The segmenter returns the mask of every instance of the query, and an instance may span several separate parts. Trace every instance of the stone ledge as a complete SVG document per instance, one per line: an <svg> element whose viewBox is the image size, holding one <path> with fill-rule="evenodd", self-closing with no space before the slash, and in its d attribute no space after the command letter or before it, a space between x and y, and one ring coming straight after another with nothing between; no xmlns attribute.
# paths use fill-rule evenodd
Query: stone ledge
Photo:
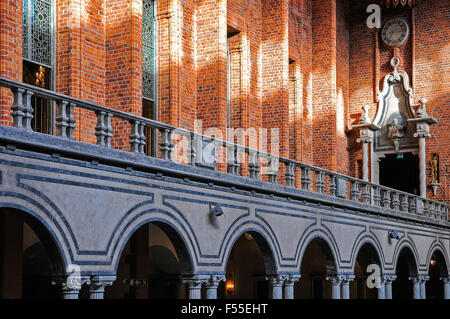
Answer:
<svg viewBox="0 0 450 319"><path fill-rule="evenodd" d="M181 179L188 178L194 181L207 182L222 186L239 188L245 190L297 200L307 201L333 207L345 208L371 214L407 220L420 223L434 225L450 229L450 221L430 219L426 217L379 207L319 193L311 192L300 189L229 174L195 166L181 164L139 154L112 149L77 141L39 133L31 132L7 126L0 126L0 143L5 146L12 145L34 152L52 154L57 153L64 157L90 161L95 160L108 165L126 167L144 171L159 172Z"/></svg>

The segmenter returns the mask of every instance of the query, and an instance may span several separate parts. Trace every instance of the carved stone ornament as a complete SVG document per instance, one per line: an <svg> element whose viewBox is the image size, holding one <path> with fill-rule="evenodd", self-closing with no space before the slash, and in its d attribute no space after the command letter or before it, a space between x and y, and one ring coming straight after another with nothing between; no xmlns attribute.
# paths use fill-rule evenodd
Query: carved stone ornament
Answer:
<svg viewBox="0 0 450 319"><path fill-rule="evenodd" d="M383 90L377 94L378 108L373 124L382 128L374 133L374 152L380 151L387 152L392 151L397 153L404 149L418 149L417 139L414 136L416 129L415 125L407 121L417 117L413 104L413 89L409 87L409 79L406 72L397 70L400 64L400 59L394 56L391 60L391 64L393 71L386 75L383 82Z"/></svg>

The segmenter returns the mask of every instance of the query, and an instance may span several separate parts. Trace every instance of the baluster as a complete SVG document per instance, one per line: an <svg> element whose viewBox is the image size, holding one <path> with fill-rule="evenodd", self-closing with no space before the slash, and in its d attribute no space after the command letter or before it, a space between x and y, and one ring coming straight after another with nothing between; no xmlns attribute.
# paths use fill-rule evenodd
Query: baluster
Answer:
<svg viewBox="0 0 450 319"><path fill-rule="evenodd" d="M140 151L140 145L141 141L140 132L140 121L135 120L131 120L130 122L131 126L131 131L130 140L131 152L135 153L139 153Z"/></svg>
<svg viewBox="0 0 450 319"><path fill-rule="evenodd" d="M431 216L429 217L436 218L437 216L436 206L435 202L430 202L430 204Z"/></svg>
<svg viewBox="0 0 450 319"><path fill-rule="evenodd" d="M17 128L23 129L23 118L25 115L24 110L25 112L25 108L23 104L23 94L26 90L19 88L12 88L13 96L14 94L14 99L13 104L11 108L12 110L13 126Z"/></svg>
<svg viewBox="0 0 450 319"><path fill-rule="evenodd" d="M168 161L172 161L173 160L172 156L174 144L173 143L172 136L173 132L172 130L167 128L162 128L164 129L160 129L161 135L161 141L159 145L160 145L161 158Z"/></svg>
<svg viewBox="0 0 450 319"><path fill-rule="evenodd" d="M368 204L370 204L371 197L369 184L365 183L363 183L362 188L362 202Z"/></svg>
<svg viewBox="0 0 450 319"><path fill-rule="evenodd" d="M95 134L97 137L97 145L104 146L106 146L106 142L107 128L105 121L106 112L102 111L98 111L96 112L97 118L97 124L95 130L96 130Z"/></svg>
<svg viewBox="0 0 450 319"><path fill-rule="evenodd" d="M430 213L431 211L430 217L435 218L436 216L436 206L433 204L435 203L430 201Z"/></svg>
<svg viewBox="0 0 450 319"><path fill-rule="evenodd" d="M315 170L316 179L316 183L315 185L317 194L318 193L323 194L324 192L324 187L325 185L323 176L324 176L322 171L320 170Z"/></svg>
<svg viewBox="0 0 450 319"><path fill-rule="evenodd" d="M446 221L448 220L448 206L443 205L442 210L442 219Z"/></svg>
<svg viewBox="0 0 450 319"><path fill-rule="evenodd" d="M295 166L294 164L290 162L286 162L285 164L286 168L285 177L286 186L293 187L295 187Z"/></svg>
<svg viewBox="0 0 450 319"><path fill-rule="evenodd" d="M145 156L145 147L147 144L147 138L145 134L145 130L146 126L145 123L141 123L139 127L139 134L140 138L139 151L140 154L144 154Z"/></svg>
<svg viewBox="0 0 450 319"><path fill-rule="evenodd" d="M381 206L381 197L380 188L376 186L373 186L374 193L373 197L373 201L375 206Z"/></svg>
<svg viewBox="0 0 450 319"><path fill-rule="evenodd" d="M237 146L233 144L234 145L227 145L227 160L228 164L227 167L228 173L232 174L233 175L239 175L239 167L237 150Z"/></svg>
<svg viewBox="0 0 450 319"><path fill-rule="evenodd" d="M330 195L336 197L337 195L337 188L336 175L332 174L329 174L330 180Z"/></svg>
<svg viewBox="0 0 450 319"><path fill-rule="evenodd" d="M418 213L416 211L416 198L412 196L410 196L409 199L409 212L414 214Z"/></svg>
<svg viewBox="0 0 450 319"><path fill-rule="evenodd" d="M75 103L69 103L67 110L68 114L68 122L67 133L67 137L72 140L74 139L74 132L76 127L75 125L76 121L74 115L74 109L76 105Z"/></svg>
<svg viewBox="0 0 450 319"><path fill-rule="evenodd" d="M405 212L408 212L409 210L408 195L404 194L402 196L401 206L401 210Z"/></svg>
<svg viewBox="0 0 450 319"><path fill-rule="evenodd" d="M428 216L429 214L427 203L427 201L423 199L421 199L422 203L422 213L424 216Z"/></svg>
<svg viewBox="0 0 450 319"><path fill-rule="evenodd" d="M436 218L438 219L442 219L442 205L438 203L434 204L436 205Z"/></svg>
<svg viewBox="0 0 450 319"><path fill-rule="evenodd" d="M387 208L391 208L391 202L390 191L388 190L384 190L383 198L382 202L383 200L383 207Z"/></svg>
<svg viewBox="0 0 450 319"><path fill-rule="evenodd" d="M58 115L56 119L56 123L58 136L65 138L67 138L67 128L69 125L68 121L69 119L67 116L67 108L68 102L63 100L64 101L59 101L58 106Z"/></svg>
<svg viewBox="0 0 450 319"><path fill-rule="evenodd" d="M269 158L268 171L268 178L270 183L272 183L277 184L278 170L279 166L278 157L272 156Z"/></svg>
<svg viewBox="0 0 450 319"><path fill-rule="evenodd" d="M351 180L351 194L350 192L351 197L350 199L354 201L359 201L360 195L359 186L359 182L355 180Z"/></svg>
<svg viewBox="0 0 450 319"><path fill-rule="evenodd" d="M113 114L111 113L106 113L106 133L105 140L106 146L107 148L111 148L112 145L111 144L113 135L112 131L113 132L111 120L113 116Z"/></svg>
<svg viewBox="0 0 450 319"><path fill-rule="evenodd" d="M301 169L302 176L301 177L301 181L302 189L309 191L310 191L310 170L308 167L302 166Z"/></svg>
<svg viewBox="0 0 450 319"><path fill-rule="evenodd" d="M400 208L400 204L399 193L395 192L393 192L392 199L392 208L395 210L399 210Z"/></svg>
<svg viewBox="0 0 450 319"><path fill-rule="evenodd" d="M249 151L250 159L248 166L248 167L250 178L257 179L259 178L259 152L255 151Z"/></svg>
<svg viewBox="0 0 450 319"><path fill-rule="evenodd" d="M31 126L31 122L34 116L33 115L34 110L31 104L31 98L33 94L34 93L30 91L26 91L25 94L25 98L24 113L25 111L24 119L23 123L24 121L23 127L24 125L25 130L29 131L33 131Z"/></svg>
<svg viewBox="0 0 450 319"><path fill-rule="evenodd" d="M196 133L191 132L190 135L190 163L191 165L195 165L197 162L197 138L195 134Z"/></svg>

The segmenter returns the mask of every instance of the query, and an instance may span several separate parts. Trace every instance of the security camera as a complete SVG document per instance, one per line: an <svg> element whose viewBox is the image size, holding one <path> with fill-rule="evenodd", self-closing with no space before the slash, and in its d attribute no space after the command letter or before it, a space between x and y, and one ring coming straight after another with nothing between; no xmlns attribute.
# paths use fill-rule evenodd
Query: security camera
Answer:
<svg viewBox="0 0 450 319"><path fill-rule="evenodd" d="M210 210L210 213L217 217L223 215L223 211L220 205L221 204L216 203L215 205L211 205L209 206Z"/></svg>
<svg viewBox="0 0 450 319"><path fill-rule="evenodd" d="M390 238L395 239L399 239L400 237L398 232L394 230L390 231L389 234Z"/></svg>

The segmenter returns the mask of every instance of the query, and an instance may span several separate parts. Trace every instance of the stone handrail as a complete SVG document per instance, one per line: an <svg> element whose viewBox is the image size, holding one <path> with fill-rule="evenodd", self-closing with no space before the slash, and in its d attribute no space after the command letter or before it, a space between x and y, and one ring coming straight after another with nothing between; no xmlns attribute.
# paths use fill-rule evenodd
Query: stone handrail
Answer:
<svg viewBox="0 0 450 319"><path fill-rule="evenodd" d="M448 221L448 205L411 194L341 174L244 146L169 125L153 120L85 101L37 87L0 77L0 86L11 89L15 101L11 107L14 127L32 132L31 121L33 117L33 108L31 104L31 96L36 96L53 101L57 107L56 127L58 137L66 139L75 140L74 134L76 126L74 111L75 107L95 113L97 118L97 124L95 128L96 144L102 147L112 148L113 135L112 118L116 118L127 122L131 125L130 146L130 151L147 157L145 150L148 140L146 134L148 128L157 134L158 147L155 153L159 158L168 161L173 161L174 149L174 135L188 140L187 155L187 164L216 169L220 163L204 161L203 155L205 148L204 143L213 143L213 150L221 154L226 160L226 169L229 174L245 176L254 179L276 184L280 183L288 187L300 188L306 191L375 206L388 210L423 216L432 220Z"/></svg>

